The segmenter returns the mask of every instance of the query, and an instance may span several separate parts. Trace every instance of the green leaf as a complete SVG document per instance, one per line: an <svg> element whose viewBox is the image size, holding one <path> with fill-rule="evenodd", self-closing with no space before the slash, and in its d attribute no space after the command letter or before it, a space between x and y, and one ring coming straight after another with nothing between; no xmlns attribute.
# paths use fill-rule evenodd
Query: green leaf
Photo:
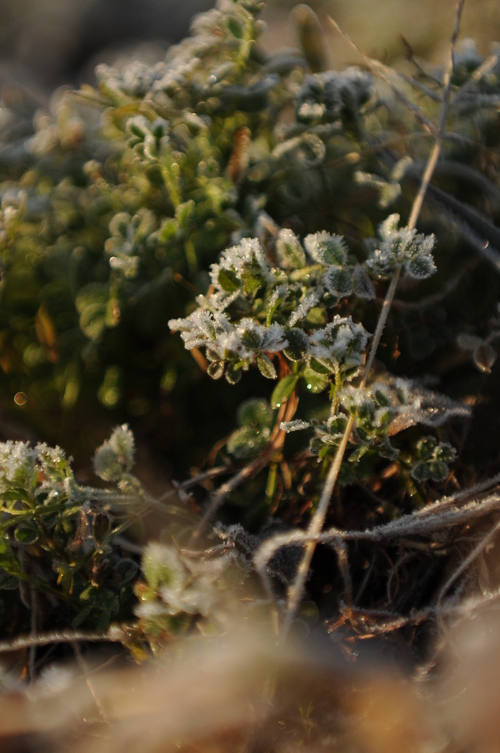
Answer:
<svg viewBox="0 0 500 753"><path fill-rule="evenodd" d="M241 25L237 22L235 18L229 17L227 24L228 28L232 35L238 39L243 39L243 31Z"/></svg>
<svg viewBox="0 0 500 753"><path fill-rule="evenodd" d="M306 387L311 393L316 394L325 390L329 383L329 374L321 374L307 366L302 372L302 376L305 381Z"/></svg>
<svg viewBox="0 0 500 753"><path fill-rule="evenodd" d="M237 367L238 366L234 364L230 363L227 366L225 376L226 380L231 384L236 384L241 378L241 369Z"/></svg>
<svg viewBox="0 0 500 753"><path fill-rule="evenodd" d="M22 523L15 529L14 536L18 542L24 545L30 545L34 543L38 540L39 534L38 529L34 523L25 522L27 523Z"/></svg>
<svg viewBox="0 0 500 753"><path fill-rule="evenodd" d="M280 380L273 391L271 398L271 407L275 409L279 408L282 404L288 400L296 386L298 379L298 375L292 375L287 376Z"/></svg>
<svg viewBox="0 0 500 753"><path fill-rule="evenodd" d="M281 265L284 269L292 269L303 268L306 264L306 258L305 253L299 240L292 230L288 229L280 229L276 243L276 252Z"/></svg>
<svg viewBox="0 0 500 753"><path fill-rule="evenodd" d="M220 269L218 277L218 282L222 289L227 292L231 293L237 291L240 286L240 282L236 274L232 270L226 269Z"/></svg>
<svg viewBox="0 0 500 753"><path fill-rule="evenodd" d="M158 233L158 238L161 242L165 242L175 238L177 234L179 229L178 222L173 218L167 218L162 224Z"/></svg>
<svg viewBox="0 0 500 753"><path fill-rule="evenodd" d="M305 320L304 320L307 327L315 328L323 326L327 320L325 309L321 307L314 307L310 309Z"/></svg>
<svg viewBox="0 0 500 753"><path fill-rule="evenodd" d="M257 357L257 365L261 374L265 377L269 379L277 379L277 373L275 368L272 362L266 354L262 354Z"/></svg>
<svg viewBox="0 0 500 753"><path fill-rule="evenodd" d="M106 311L109 294L108 285L99 283L91 283L80 291L76 298L75 304L80 316L80 327L84 334L90 339L96 341L100 339L106 329Z"/></svg>
<svg viewBox="0 0 500 753"><path fill-rule="evenodd" d="M306 333L300 329L295 327L286 331L286 337L288 341L288 347L283 351L286 357L293 361L300 361L304 356L307 351L309 342Z"/></svg>
<svg viewBox="0 0 500 753"><path fill-rule="evenodd" d="M355 449L350 455L348 459L349 462L352 463L358 462L370 449L367 445L362 445Z"/></svg>
<svg viewBox="0 0 500 753"><path fill-rule="evenodd" d="M434 455L436 449L437 441L434 437L430 436L424 438L420 440L417 446L418 455L423 462L427 461L431 459Z"/></svg>
<svg viewBox="0 0 500 753"><path fill-rule="evenodd" d="M208 364L207 373L214 379L219 379L223 376L224 372L224 362L220 361L214 361Z"/></svg>
<svg viewBox="0 0 500 753"><path fill-rule="evenodd" d="M255 456L267 445L269 438L269 430L262 432L250 426L245 426L233 432L229 439L227 445L228 452L238 459L247 459Z"/></svg>
<svg viewBox="0 0 500 753"><path fill-rule="evenodd" d="M441 482L445 480L447 476L449 471L448 467L445 462L437 461L433 461L428 466L431 479L437 482Z"/></svg>

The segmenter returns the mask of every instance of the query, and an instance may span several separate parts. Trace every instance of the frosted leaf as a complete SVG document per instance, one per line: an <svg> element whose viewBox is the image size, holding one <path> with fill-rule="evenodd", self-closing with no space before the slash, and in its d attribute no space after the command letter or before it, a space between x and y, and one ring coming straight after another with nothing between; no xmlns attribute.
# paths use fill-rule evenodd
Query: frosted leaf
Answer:
<svg viewBox="0 0 500 753"><path fill-rule="evenodd" d="M287 347L283 350L286 357L293 361L301 361L309 349L309 339L307 335L304 331L297 328L290 328L286 334L288 342Z"/></svg>
<svg viewBox="0 0 500 753"><path fill-rule="evenodd" d="M478 52L475 40L470 38L465 38L458 43L454 56L454 72L456 76L457 69L462 68L468 75L476 69L485 61L482 55Z"/></svg>
<svg viewBox="0 0 500 753"><path fill-rule="evenodd" d="M304 135L288 139L275 147L272 153L272 157L277 160L286 160L295 159L299 164L302 163L302 167L312 167L321 164L325 157L326 153L326 148L323 141L316 135L309 132Z"/></svg>
<svg viewBox="0 0 500 753"><path fill-rule="evenodd" d="M284 228L279 231L276 243L276 252L281 266L286 269L292 269L301 268L306 265L306 259L304 251L299 240L292 230Z"/></svg>
<svg viewBox="0 0 500 753"><path fill-rule="evenodd" d="M380 197L378 203L381 208L386 208L395 202L401 193L401 187L399 183L395 181L386 181L378 176L360 171L357 171L354 176L356 182L360 185L366 186L377 190Z"/></svg>
<svg viewBox="0 0 500 753"><path fill-rule="evenodd" d="M409 156L405 156L397 162L393 169L391 173L391 177L393 181L398 181L398 182L402 180L407 170L413 163L413 159Z"/></svg>
<svg viewBox="0 0 500 753"><path fill-rule="evenodd" d="M286 333L283 327L277 323L273 323L269 327L264 328L262 340L262 348L268 352L277 352L282 350L287 347L288 341Z"/></svg>
<svg viewBox="0 0 500 753"><path fill-rule="evenodd" d="M324 104L316 103L305 102L298 108L297 115L299 120L306 121L318 120L321 119L326 109Z"/></svg>
<svg viewBox="0 0 500 753"><path fill-rule="evenodd" d="M291 421L285 422L281 422L280 426L281 430L287 433L303 430L310 428L311 424L309 422L302 420L298 419Z"/></svg>
<svg viewBox="0 0 500 753"><path fill-rule="evenodd" d="M332 266L327 269L322 278L326 288L331 294L340 297L338 298L349 296L353 291L353 284L351 275L349 271L340 267Z"/></svg>
<svg viewBox="0 0 500 753"><path fill-rule="evenodd" d="M170 320L168 324L172 331L181 331L181 336L188 350L205 345L213 344L214 348L218 339L225 334L232 333L234 329L226 314L217 312L213 313L202 309L198 309L185 319Z"/></svg>
<svg viewBox="0 0 500 753"><path fill-rule="evenodd" d="M390 214L380 225L378 229L378 234L382 240L386 240L390 238L398 229L399 224L400 216L399 214Z"/></svg>
<svg viewBox="0 0 500 753"><path fill-rule="evenodd" d="M410 276L416 279L426 279L436 272L436 267L432 256L420 255L415 257L404 266Z"/></svg>
<svg viewBox="0 0 500 753"><path fill-rule="evenodd" d="M38 457L38 451L30 447L29 442L14 442L10 440L4 443L0 443L0 479L5 485L5 481L13 483L23 487L31 486L38 473L36 466L36 462Z"/></svg>
<svg viewBox="0 0 500 753"><path fill-rule="evenodd" d="M123 464L129 468L133 465L135 452L135 442L133 434L126 423L123 425L115 428L109 440L110 445Z"/></svg>
<svg viewBox="0 0 500 753"><path fill-rule="evenodd" d="M119 481L124 472L124 468L116 453L109 443L107 441L96 450L93 462L95 472L98 477L106 481Z"/></svg>
<svg viewBox="0 0 500 753"><path fill-rule="evenodd" d="M35 449L38 454L38 460L45 479L42 486L46 484L50 486L51 484L66 480L73 479L73 475L62 449L58 447L50 447L44 443L37 445Z"/></svg>
<svg viewBox="0 0 500 753"><path fill-rule="evenodd" d="M215 280L215 274L218 274L220 269L227 269L234 270L239 277L253 270L260 273L263 279L271 283L274 279L262 248L258 239L243 238L239 244L228 249L221 254L219 265L213 265L211 273L212 282L217 288L218 284L218 276Z"/></svg>
<svg viewBox="0 0 500 753"><path fill-rule="evenodd" d="M200 578L182 590L177 590L170 588L162 588L160 592L162 601L167 605L170 612L175 613L185 613L193 615L199 614L207 617L213 608L217 598L217 594L211 581L207 579Z"/></svg>
<svg viewBox="0 0 500 753"><path fill-rule="evenodd" d="M364 354L368 338L368 334L362 325L354 322L351 317L343 318L336 314L333 321L325 327L314 332L310 337L311 346L309 351L310 355L314 356L322 362L328 363L333 361L348 369L363 364Z"/></svg>
<svg viewBox="0 0 500 753"><path fill-rule="evenodd" d="M427 464L423 463L418 463L412 467L411 471L411 475L416 481L423 482L427 481L430 477L430 470Z"/></svg>
<svg viewBox="0 0 500 753"><path fill-rule="evenodd" d="M392 403L393 396L390 389L388 385L381 382L375 382L370 387L370 391L373 396L375 401L380 405L385 406L390 406Z"/></svg>
<svg viewBox="0 0 500 753"><path fill-rule="evenodd" d="M373 88L372 78L353 65L342 71L331 71L307 76L298 96L297 115L298 119L307 122L323 119L330 121L334 120L353 107L357 109L370 98Z"/></svg>
<svg viewBox="0 0 500 753"><path fill-rule="evenodd" d="M330 416L326 423L326 427L327 431L331 437L336 438L341 437L347 425L347 419L344 415L340 414L335 414Z"/></svg>
<svg viewBox="0 0 500 753"><path fill-rule="evenodd" d="M96 450L94 458L94 468L96 475L106 481L120 481L130 469L133 463L135 447L134 438L131 432L126 424L115 428L109 440L105 442Z"/></svg>
<svg viewBox="0 0 500 753"><path fill-rule="evenodd" d="M267 305L267 311L272 313L275 309L276 305L280 299L285 299L288 293L288 287L284 285L280 285L274 290L269 298Z"/></svg>
<svg viewBox="0 0 500 753"><path fill-rule="evenodd" d="M277 377L277 373L275 368L271 360L264 354L260 354L262 355L257 356L257 365L261 374L266 378L275 380Z"/></svg>
<svg viewBox="0 0 500 753"><path fill-rule="evenodd" d="M322 289L314 289L312 292L308 293L298 306L296 306L295 310L289 318L288 323L289 327L294 327L296 323L302 319L306 318L311 309L317 305L321 301L322 293Z"/></svg>
<svg viewBox="0 0 500 753"><path fill-rule="evenodd" d="M308 253L315 261L329 266L334 265L341 266L346 262L347 254L347 248L342 237L337 235L333 235L323 231L314 234L310 234L304 239L304 244Z"/></svg>
<svg viewBox="0 0 500 753"><path fill-rule="evenodd" d="M457 453L454 447L448 443L444 442L439 442L432 436L420 438L416 448L417 461L413 466L411 470L411 475L418 481L427 481L429 478L436 482L441 482L445 480L449 472L448 463L453 462L456 458Z"/></svg>
<svg viewBox="0 0 500 753"><path fill-rule="evenodd" d="M375 298L375 291L372 283L367 273L361 265L355 265L352 275L353 290L356 296L360 298L370 300Z"/></svg>

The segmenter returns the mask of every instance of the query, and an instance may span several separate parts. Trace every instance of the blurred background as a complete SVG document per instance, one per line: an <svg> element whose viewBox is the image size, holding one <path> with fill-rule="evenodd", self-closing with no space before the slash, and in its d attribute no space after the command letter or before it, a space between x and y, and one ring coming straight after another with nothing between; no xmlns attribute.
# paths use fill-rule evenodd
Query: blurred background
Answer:
<svg viewBox="0 0 500 753"><path fill-rule="evenodd" d="M42 97L61 84L92 83L94 66L102 61L109 64L134 56L147 62L161 59L168 45L180 40L188 31L192 15L211 8L215 0L0 0L0 87L12 83L24 85ZM353 36L364 51L386 61L391 61L405 53L401 35L407 39L417 55L438 59L449 35L456 0L312 0L311 4L321 18L328 33L327 15L332 15ZM465 7L462 35L476 37L481 52L487 52L492 39L500 39L500 8L498 0L469 0ZM289 18L291 10L296 3L291 0L269 0L264 16L268 26L264 39L266 46L296 46L296 30ZM353 60L353 53L332 33L332 63L339 64Z"/></svg>

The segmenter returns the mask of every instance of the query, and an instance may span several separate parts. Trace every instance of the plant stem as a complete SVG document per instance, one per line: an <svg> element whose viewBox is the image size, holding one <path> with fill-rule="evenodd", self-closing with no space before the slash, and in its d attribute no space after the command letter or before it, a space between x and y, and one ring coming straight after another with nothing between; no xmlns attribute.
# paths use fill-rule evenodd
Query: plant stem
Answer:
<svg viewBox="0 0 500 753"><path fill-rule="evenodd" d="M328 473L317 508L312 518L308 531L311 536L317 535L321 532L330 501L350 435L354 424L354 416L351 415L340 444L336 452ZM311 541L306 545L304 555L299 566L296 578L291 586L288 594L287 611L283 628L283 635L287 635L296 612L305 584L316 545L316 541Z"/></svg>

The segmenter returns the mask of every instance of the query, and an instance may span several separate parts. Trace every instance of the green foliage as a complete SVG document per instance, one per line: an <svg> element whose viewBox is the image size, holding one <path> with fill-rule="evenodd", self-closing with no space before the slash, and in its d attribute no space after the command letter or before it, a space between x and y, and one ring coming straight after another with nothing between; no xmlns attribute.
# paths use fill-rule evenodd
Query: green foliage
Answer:
<svg viewBox="0 0 500 753"><path fill-rule="evenodd" d="M132 583L137 576L138 563L124 555L114 541L124 522L123 506L141 498L140 485L127 474L133 462L133 439L127 426L116 428L109 441L97 450L95 460L96 469L101 477L118 483L118 488L106 490L82 486L75 480L71 467L62 450L42 444L32 447L27 443L10 441L0 445L0 500L2 516L0 543L1 589L17 591L15 614L2 612L2 629L9 632L23 630L28 619L28 610L36 608L32 603L33 593L38 593L38 610L54 627L83 626L104 630L111 621L129 614L132 601ZM131 485L135 481L135 493L131 498Z"/></svg>

